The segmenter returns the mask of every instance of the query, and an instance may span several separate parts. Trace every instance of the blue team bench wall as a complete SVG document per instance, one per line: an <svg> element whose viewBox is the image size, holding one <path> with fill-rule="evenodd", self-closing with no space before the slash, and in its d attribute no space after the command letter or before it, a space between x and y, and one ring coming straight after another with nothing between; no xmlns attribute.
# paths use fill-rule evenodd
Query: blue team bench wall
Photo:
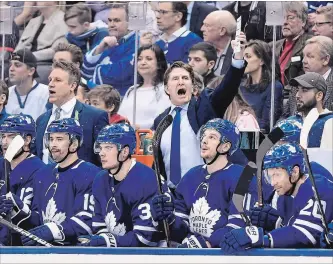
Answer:
<svg viewBox="0 0 333 264"><path fill-rule="evenodd" d="M73 254L96 255L100 254L109 255L202 255L213 256L224 255L220 249L185 249L163 248L102 248L72 247L55 247L51 248L41 247L2 247L0 250L0 254ZM234 255L243 256L294 256L317 257L333 257L333 250L325 249L250 249L245 252L241 252Z"/></svg>

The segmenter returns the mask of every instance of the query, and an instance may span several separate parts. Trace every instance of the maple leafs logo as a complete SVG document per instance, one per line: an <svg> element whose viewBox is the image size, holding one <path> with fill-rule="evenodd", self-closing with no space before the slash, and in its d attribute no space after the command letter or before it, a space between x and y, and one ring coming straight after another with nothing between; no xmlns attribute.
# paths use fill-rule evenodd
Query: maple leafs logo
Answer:
<svg viewBox="0 0 333 264"><path fill-rule="evenodd" d="M190 214L190 228L193 233L197 233L200 234L205 237L210 237L213 231L214 231L213 228L217 221L220 219L221 213L220 211L216 209L210 211L210 207L205 197L200 197L193 205Z"/></svg>
<svg viewBox="0 0 333 264"><path fill-rule="evenodd" d="M106 225L109 232L115 235L119 235L121 236L125 235L126 231L126 226L123 224L117 224L117 221L114 213L111 211L106 215L105 220Z"/></svg>
<svg viewBox="0 0 333 264"><path fill-rule="evenodd" d="M49 200L49 201L47 205L45 213L42 210L43 222L44 224L53 222L59 225L66 219L66 214L60 212L56 213L57 211L57 207L53 197Z"/></svg>

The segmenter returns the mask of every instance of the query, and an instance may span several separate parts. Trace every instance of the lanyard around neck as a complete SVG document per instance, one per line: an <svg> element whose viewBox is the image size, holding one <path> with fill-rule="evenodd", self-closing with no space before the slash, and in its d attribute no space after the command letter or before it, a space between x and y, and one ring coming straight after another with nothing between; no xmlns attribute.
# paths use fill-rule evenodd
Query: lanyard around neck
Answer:
<svg viewBox="0 0 333 264"><path fill-rule="evenodd" d="M29 95L39 84L40 83L36 83L30 90L27 94L25 99L23 103L22 104L21 97L17 91L16 87L15 86L15 90L14 88L17 98L17 99L19 103L21 109L24 109L25 105Z"/></svg>

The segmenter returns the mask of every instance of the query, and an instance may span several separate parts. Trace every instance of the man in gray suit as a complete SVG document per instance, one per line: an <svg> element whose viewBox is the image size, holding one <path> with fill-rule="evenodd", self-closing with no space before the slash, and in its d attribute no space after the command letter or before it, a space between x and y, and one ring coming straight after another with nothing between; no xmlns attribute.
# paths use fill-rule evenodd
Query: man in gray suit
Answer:
<svg viewBox="0 0 333 264"><path fill-rule="evenodd" d="M318 73L322 75L326 81L327 85L327 89L326 94L324 100L324 107L333 112L333 40L328 37L322 36L317 36L311 38L306 41L306 44L303 50L303 59L302 63L304 72L314 72ZM292 87L289 99L284 107L283 116L285 118L296 113L296 94L297 90L296 87Z"/></svg>

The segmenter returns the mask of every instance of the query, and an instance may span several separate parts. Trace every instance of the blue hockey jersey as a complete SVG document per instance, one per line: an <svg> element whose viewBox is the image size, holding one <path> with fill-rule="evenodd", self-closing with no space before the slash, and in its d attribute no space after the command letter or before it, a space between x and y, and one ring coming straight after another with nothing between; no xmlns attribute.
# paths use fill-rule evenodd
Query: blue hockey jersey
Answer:
<svg viewBox="0 0 333 264"><path fill-rule="evenodd" d="M333 113L331 112L324 114L320 114L318 118L314 123L311 128L308 135L308 148L321 148L319 147L326 148L332 146L332 131Z"/></svg>
<svg viewBox="0 0 333 264"><path fill-rule="evenodd" d="M88 79L93 78L88 83L89 88L94 88L96 85L107 84L111 85L118 90L122 97L124 96L128 88L134 84L134 70L135 36L134 32L131 32L124 37L119 41L119 45L113 47L106 50L99 56L92 56L94 49L85 56L82 70L84 78ZM94 57L98 57L97 61Z"/></svg>
<svg viewBox="0 0 333 264"><path fill-rule="evenodd" d="M95 177L101 169L92 164L79 159L67 168L60 169L57 164L52 164L48 165L37 173L35 177L33 186L34 190L34 196L31 217L28 219L31 225L36 226L53 222L61 227L64 237L64 241L56 241L66 245L71 244L76 244L76 240L78 236L92 234L91 227L92 215L94 208L94 199L92 195L92 184Z"/></svg>
<svg viewBox="0 0 333 264"><path fill-rule="evenodd" d="M163 234L155 227L159 224L153 222L150 210L150 204L152 197L158 194L157 181L154 171L150 168L132 159L132 164L126 178L116 184L114 177L106 171L101 172L96 178L93 185L93 193L95 200L95 209L93 219L93 228L94 234L112 233L116 240L116 247L158 246L158 242Z"/></svg>
<svg viewBox="0 0 333 264"><path fill-rule="evenodd" d="M174 33L173 36L175 35L179 35L173 40L169 42L165 41L162 39L159 40L155 43L164 51L166 58L166 59L169 65L176 61L182 61L186 63L188 63L188 59L189 51L192 46L197 43L202 42L202 39L194 33L185 29L185 27L181 28L182 29L177 30L177 34Z"/></svg>
<svg viewBox="0 0 333 264"><path fill-rule="evenodd" d="M232 229L244 227L245 223L231 200L239 179L244 167L230 163L223 169L210 174L207 172L206 165L197 166L188 171L181 180L175 191L176 200L175 201L175 210L176 220L171 226L171 234L172 240L181 243L184 238L190 233L199 234L206 238L210 243L212 247L218 247L221 240L224 236L224 234ZM244 200L243 207L248 210L254 205L257 195L256 190L255 177L249 186L249 191Z"/></svg>
<svg viewBox="0 0 333 264"><path fill-rule="evenodd" d="M23 210L18 212L13 211L11 217L13 223L18 225L24 228L21 224L28 215L22 211L29 211L33 197L33 179L35 175L41 168L45 167L45 164L37 157L31 154L30 156L18 164L10 173L10 190L7 190L19 197L23 202L25 204ZM4 161L2 158L0 161L0 191L1 195L5 195L7 192L4 180L5 180L4 169ZM8 240L7 233L8 235L8 228L0 226L0 241L2 244L6 244ZM12 244L17 246L21 244L20 236L12 231Z"/></svg>
<svg viewBox="0 0 333 264"><path fill-rule="evenodd" d="M278 210L282 218L282 227L274 230L269 233L268 234L271 240L271 247L278 248L293 248L318 247L320 236L323 231L323 227L321 219L321 215L319 209L318 204L314 196L310 179L308 178L300 187L296 196L295 197L283 195L277 198L277 201L272 200L272 206ZM325 213L326 221L329 222L333 220L333 182L324 176L316 175L315 180L317 188L321 201L322 206Z"/></svg>

